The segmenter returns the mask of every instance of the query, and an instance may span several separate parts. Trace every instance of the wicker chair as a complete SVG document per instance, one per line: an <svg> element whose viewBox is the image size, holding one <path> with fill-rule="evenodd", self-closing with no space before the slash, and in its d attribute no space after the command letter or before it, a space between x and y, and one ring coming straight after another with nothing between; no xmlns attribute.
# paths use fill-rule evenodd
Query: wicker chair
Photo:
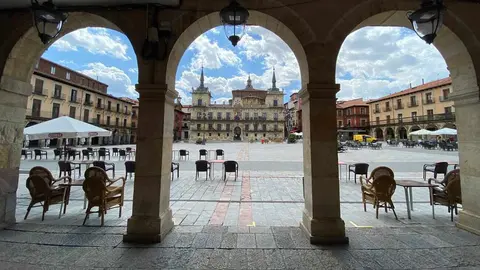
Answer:
<svg viewBox="0 0 480 270"><path fill-rule="evenodd" d="M223 164L223 169L224 181L226 181L226 176L227 172L230 173L235 173L235 177L234 180L235 182L238 176L238 163L235 161L225 161Z"/></svg>
<svg viewBox="0 0 480 270"><path fill-rule="evenodd" d="M55 179L49 170L43 167L37 166L31 169L29 173L29 177L26 185L30 193L31 197L31 201L27 209L27 212L24 218L25 220L27 218L31 209L34 205L38 203L42 203L43 208L42 221L44 220L44 215L48 210L50 205L60 203L63 205L63 211L65 213L69 198L69 189L65 190L68 187L59 187L56 183L63 181L64 183L73 181L69 176L67 176ZM66 190L65 200L63 200L63 195Z"/></svg>
<svg viewBox="0 0 480 270"><path fill-rule="evenodd" d="M115 164L113 163L108 163L104 161L94 161L92 164L93 166L98 167L104 170L105 172L112 171L112 177L115 178Z"/></svg>
<svg viewBox="0 0 480 270"><path fill-rule="evenodd" d="M370 185L362 185L361 189L362 191L362 199L364 206L364 210L366 213L366 203L368 202L372 204L376 210L376 217L378 220L378 212L380 207L384 207L386 213L388 208L392 209L396 219L398 220L393 204L392 197L395 191L396 187L396 183L393 177L386 175L381 175L374 178Z"/></svg>
<svg viewBox="0 0 480 270"><path fill-rule="evenodd" d="M462 204L461 194L460 177L460 170L456 169L449 172L443 180L444 181L439 181L435 179L429 179L428 182L430 184L438 184L441 186L433 188L433 205L443 205L448 207L448 211L451 215L451 221L453 221L453 215L454 209L456 216L458 213L457 204Z"/></svg>
<svg viewBox="0 0 480 270"><path fill-rule="evenodd" d="M423 178L425 182L426 180L426 174L427 172L431 172L435 175L434 176L433 178L437 179L437 174L443 174L445 178L448 170L448 162L438 162L434 164L425 164L423 167Z"/></svg>
<svg viewBox="0 0 480 270"><path fill-rule="evenodd" d="M196 181L199 175L199 172L205 172L206 174L206 179L204 180L208 180L208 178L211 168L211 163L205 160L199 160L197 161L196 162L196 174L195 181Z"/></svg>
<svg viewBox="0 0 480 270"><path fill-rule="evenodd" d="M107 210L118 207L119 209L119 217L121 217L124 200L124 190L126 181L124 177L122 177L113 180L109 179L105 171L98 167L90 167L84 172L85 180L83 184L83 189L87 198L88 202L85 218L83 224L84 226L91 213L98 213L101 218L101 226L104 226L104 217ZM121 180L121 185L114 186L113 184ZM92 211L92 207L99 207L97 212Z"/></svg>
<svg viewBox="0 0 480 270"><path fill-rule="evenodd" d="M384 166L380 166L380 167L375 168L371 173L369 178L368 178L361 176L360 177L360 184L363 185L371 185L371 182L376 178L382 175L387 175L392 177L393 179L394 177L394 172L389 168ZM365 184L364 182L365 180Z"/></svg>

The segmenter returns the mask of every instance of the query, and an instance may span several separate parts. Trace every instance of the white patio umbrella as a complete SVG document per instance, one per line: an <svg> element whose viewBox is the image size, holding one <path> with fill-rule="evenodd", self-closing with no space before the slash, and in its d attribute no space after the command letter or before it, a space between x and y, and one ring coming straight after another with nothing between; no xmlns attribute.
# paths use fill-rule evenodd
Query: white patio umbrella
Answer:
<svg viewBox="0 0 480 270"><path fill-rule="evenodd" d="M24 129L24 135L30 140L55 139L81 138L100 137L106 137L111 136L111 131L106 130L90 124L71 118L67 116L57 118L44 122L40 123L30 127Z"/></svg>
<svg viewBox="0 0 480 270"><path fill-rule="evenodd" d="M441 129L440 129L436 131L432 132L432 135L457 135L457 130L455 129L447 128L443 128Z"/></svg>
<svg viewBox="0 0 480 270"><path fill-rule="evenodd" d="M407 135L411 136L414 135L420 136L427 135L432 135L432 131L430 131L425 129L421 129L413 132L411 132Z"/></svg>

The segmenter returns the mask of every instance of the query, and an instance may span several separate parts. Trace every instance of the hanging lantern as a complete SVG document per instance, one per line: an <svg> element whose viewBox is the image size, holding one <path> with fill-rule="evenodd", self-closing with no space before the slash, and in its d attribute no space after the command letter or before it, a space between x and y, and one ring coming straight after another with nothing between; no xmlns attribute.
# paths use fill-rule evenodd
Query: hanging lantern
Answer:
<svg viewBox="0 0 480 270"><path fill-rule="evenodd" d="M224 26L224 30L227 37L229 39L233 46L236 46L243 36L245 32L245 26L249 17L249 13L247 9L243 7L238 3L234 0L232 0L228 6L224 8L220 11L220 17L221 21ZM236 35L239 34L236 30L241 30L238 32L242 32L241 36ZM229 30L233 28L233 31Z"/></svg>
<svg viewBox="0 0 480 270"><path fill-rule="evenodd" d="M416 34L428 44L432 44L437 35L438 30L440 29L443 23L443 19L444 15L445 7L443 4L443 0L423 0L421 6L419 10L412 12L407 13L408 19L409 19Z"/></svg>
<svg viewBox="0 0 480 270"><path fill-rule="evenodd" d="M57 9L52 2L52 0L48 0L48 1L41 4L38 3L38 0L32 0L32 7L34 23L41 41L45 44L49 43L53 39L58 36L68 16L68 14L57 10Z"/></svg>

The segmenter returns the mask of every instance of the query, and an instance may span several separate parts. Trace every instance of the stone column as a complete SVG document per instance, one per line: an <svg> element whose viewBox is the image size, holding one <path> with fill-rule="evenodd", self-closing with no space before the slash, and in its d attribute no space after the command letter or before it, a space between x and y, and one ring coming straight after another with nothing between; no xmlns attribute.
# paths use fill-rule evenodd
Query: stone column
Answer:
<svg viewBox="0 0 480 270"><path fill-rule="evenodd" d="M345 235L345 225L340 216L340 202L338 168L337 147L336 106L336 94L339 90L339 84L315 84L309 83L307 89L303 89L299 94L302 99L304 167L304 183L305 205L302 221L300 225L309 238L312 244L348 244L348 239Z"/></svg>
<svg viewBox="0 0 480 270"><path fill-rule="evenodd" d="M16 193L18 185L19 169L23 139L23 131L28 97L32 91L32 86L28 83L12 79L4 76L0 81L0 176L0 230L15 223Z"/></svg>
<svg viewBox="0 0 480 270"><path fill-rule="evenodd" d="M136 170L134 186L132 217L128 220L127 233L123 238L125 242L148 243L160 242L173 227L172 214L169 203L170 195L170 175L173 137L174 103L175 91L168 90L166 85L156 85L140 84L136 86L140 95L139 102L142 112L138 119L136 157Z"/></svg>
<svg viewBox="0 0 480 270"><path fill-rule="evenodd" d="M458 130L459 152L461 176L462 203L463 209L459 214L459 219L456 225L458 227L480 235L480 202L477 195L480 194L480 161L478 158L480 154L480 106L478 90L467 94L458 94L452 95L455 102L456 125Z"/></svg>

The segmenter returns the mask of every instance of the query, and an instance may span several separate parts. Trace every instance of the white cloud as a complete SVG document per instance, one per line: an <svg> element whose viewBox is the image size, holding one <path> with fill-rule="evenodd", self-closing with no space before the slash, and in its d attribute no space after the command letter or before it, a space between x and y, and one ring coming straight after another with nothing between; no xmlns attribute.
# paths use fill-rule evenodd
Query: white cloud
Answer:
<svg viewBox="0 0 480 270"><path fill-rule="evenodd" d="M102 63L97 62L95 63L90 63L86 65L86 69L79 71L88 76L98 80L109 85L107 92L115 96L125 96L134 98L138 97L138 93L135 91L135 87L130 79L124 71L116 67L112 66L106 66Z"/></svg>
<svg viewBox="0 0 480 270"><path fill-rule="evenodd" d="M217 42L211 40L204 34L202 34L192 43L188 49L196 52L190 64L191 68L195 69L199 69L202 65L206 68L215 69L219 69L225 65L232 66L241 66L241 60L232 50L220 47Z"/></svg>
<svg viewBox="0 0 480 270"><path fill-rule="evenodd" d="M124 43L120 37L112 35L105 29L101 28L83 28L68 34L55 42L52 46L53 47L60 51L76 51L81 48L95 55L107 55L117 59L126 60L132 59L127 54L128 45Z"/></svg>
<svg viewBox="0 0 480 270"><path fill-rule="evenodd" d="M414 86L420 84L423 78L426 82L442 78L449 75L445 61L436 48L428 45L409 29L398 27L365 27L349 35L342 46L337 61L337 83L341 83L341 90L337 96L343 99L348 99L360 97L367 98L375 98L408 88L410 83Z"/></svg>
<svg viewBox="0 0 480 270"><path fill-rule="evenodd" d="M130 73L134 73L137 74L138 72L138 68L131 68L128 70Z"/></svg>

